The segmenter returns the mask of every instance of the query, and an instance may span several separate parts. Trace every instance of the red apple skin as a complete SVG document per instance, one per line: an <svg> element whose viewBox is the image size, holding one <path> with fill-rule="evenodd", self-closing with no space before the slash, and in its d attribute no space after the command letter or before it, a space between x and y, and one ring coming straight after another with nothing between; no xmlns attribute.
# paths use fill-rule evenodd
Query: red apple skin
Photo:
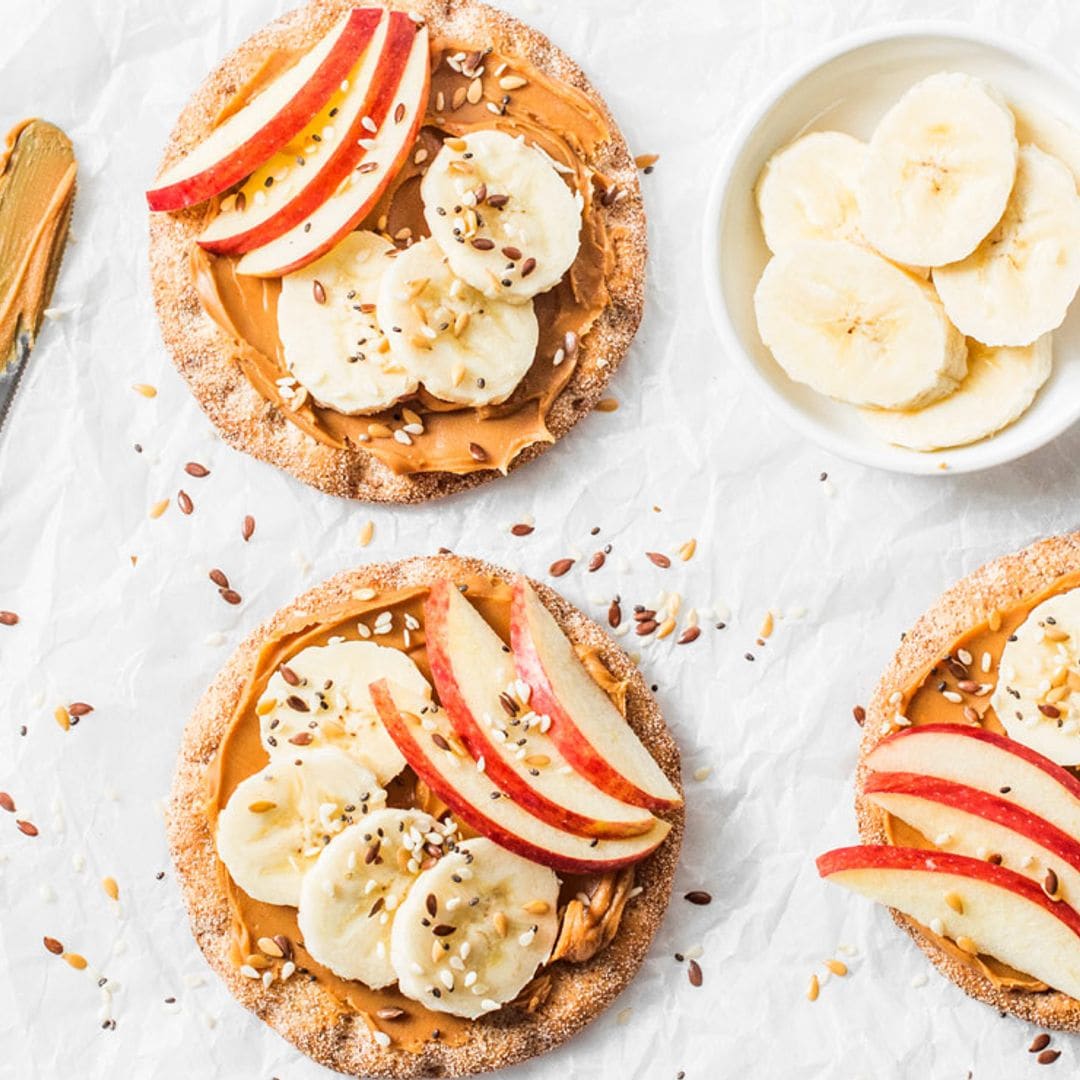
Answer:
<svg viewBox="0 0 1080 1080"><path fill-rule="evenodd" d="M284 276L299 269L316 260L336 246L350 232L357 228L377 204L394 178L405 163L414 145L422 125L426 109L422 105L417 111L398 152L382 176L381 182L373 189L368 199L334 235L309 251L299 256L293 261L276 269L273 276ZM430 87L430 67L423 86L421 101L427 101Z"/></svg>
<svg viewBox="0 0 1080 1080"><path fill-rule="evenodd" d="M525 609L525 579L519 578L514 583L510 625L512 649L518 677L531 687L530 705L537 713L549 716L552 722L548 734L574 769L591 780L597 787L621 801L656 812L663 812L681 805L681 800L657 797L640 788L612 766L585 736L556 697L531 634Z"/></svg>
<svg viewBox="0 0 1080 1080"><path fill-rule="evenodd" d="M662 841L662 836L652 848L628 858L606 859L575 859L554 854L509 831L485 815L482 811L460 795L448 778L433 763L409 730L406 722L397 709L385 679L369 686L372 700L387 731L413 770L449 808L473 830L515 853L534 862L565 873L602 873L629 865L651 854Z"/></svg>
<svg viewBox="0 0 1080 1080"><path fill-rule="evenodd" d="M905 794L952 806L1009 829L1048 850L1080 872L1080 842L1058 827L1018 805L981 790L947 780L912 773L876 772L868 776L864 789L865 794L871 795L877 792Z"/></svg>
<svg viewBox="0 0 1080 1080"><path fill-rule="evenodd" d="M1042 908L1057 918L1080 938L1080 915L1067 904L1050 899L1036 882L1007 868L974 858L951 853L899 847L883 844L845 847L833 850L818 857L816 863L819 875L826 879L841 871L866 869L903 870L947 873L987 882L1019 895Z"/></svg>
<svg viewBox="0 0 1080 1080"><path fill-rule="evenodd" d="M473 715L460 691L454 672L448 642L448 591L456 588L453 582L443 578L432 586L424 606L427 655L436 691L456 733L474 760L484 757L485 771L495 785L508 794L517 804L548 824L568 832L591 837L624 838L642 835L650 830L652 823L614 822L599 821L582 815L551 800L531 786L507 763L485 734L481 722Z"/></svg>
<svg viewBox="0 0 1080 1080"><path fill-rule="evenodd" d="M360 160L365 152L357 141L370 135L361 123L366 115L379 127L388 113L416 36L417 27L405 12L390 12L390 22L382 53L364 103L350 129L327 163L297 195L273 216L245 231L222 239L198 242L205 249L218 255L238 255L265 245L304 221L314 207L320 206L332 196L343 179ZM312 261L313 255L303 261Z"/></svg>
<svg viewBox="0 0 1080 1080"><path fill-rule="evenodd" d="M1036 751L1012 739L979 727L960 724L938 723L905 728L881 740L879 746L909 738L919 737L922 733L936 733L975 739L994 745L1036 766L1069 790L1074 797L1080 800L1080 781L1064 768ZM873 750L868 757L868 765L873 769Z"/></svg>
<svg viewBox="0 0 1080 1080"><path fill-rule="evenodd" d="M283 108L241 145L206 169L174 183L147 191L146 196L149 207L152 211L176 211L198 204L225 190L257 169L309 123L354 65L370 41L382 15L382 8L354 8L337 42L309 80Z"/></svg>

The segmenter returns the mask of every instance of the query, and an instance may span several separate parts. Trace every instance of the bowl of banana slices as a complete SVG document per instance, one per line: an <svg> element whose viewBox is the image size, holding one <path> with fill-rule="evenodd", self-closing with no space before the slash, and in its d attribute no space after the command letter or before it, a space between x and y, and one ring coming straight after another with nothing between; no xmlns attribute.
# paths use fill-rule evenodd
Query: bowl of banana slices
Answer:
<svg viewBox="0 0 1080 1080"><path fill-rule="evenodd" d="M704 232L705 281L712 313L728 353L764 391L772 407L807 437L842 457L893 471L929 475L974 471L1014 460L1046 444L1080 418L1080 228L1080 82L1025 46L953 24L904 24L846 37L780 80L745 117L712 184Z"/></svg>

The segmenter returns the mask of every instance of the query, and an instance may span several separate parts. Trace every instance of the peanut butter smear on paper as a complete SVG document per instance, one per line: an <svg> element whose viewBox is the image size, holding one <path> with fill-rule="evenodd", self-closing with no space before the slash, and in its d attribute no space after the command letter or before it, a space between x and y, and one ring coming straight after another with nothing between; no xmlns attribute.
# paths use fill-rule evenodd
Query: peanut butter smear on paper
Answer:
<svg viewBox="0 0 1080 1080"><path fill-rule="evenodd" d="M945 723L974 724L1000 735L1008 735L990 704L990 694L973 697L964 694L960 702L948 701L938 688L943 684L955 692L963 676L961 670L943 657L906 689L897 707L913 726ZM997 611L993 629L987 620L975 626L953 642L946 656L954 657L963 650L978 660L969 677L982 682L991 682L991 675L981 670L981 658L987 653L993 678L998 677L1001 656L1008 641L1034 608L1052 596L1080 587L1080 574L1066 574L1043 591ZM924 935L954 959L978 972L1002 990L1039 992L1049 990L1046 984L990 956L984 955L973 956L926 927L920 927ZM889 844L937 851L937 845L897 817L881 811L884 828Z"/></svg>
<svg viewBox="0 0 1080 1080"><path fill-rule="evenodd" d="M489 99L501 95L494 72L504 67L527 78L527 85L515 92L503 115L494 115L481 102L457 101L468 82L444 61L466 47L458 43L434 41L431 46L432 79L427 115L408 161L361 227L415 240L428 235L420 198L421 175L447 136L462 136L481 129L498 129L542 148L564 171L565 180L583 199L579 254L560 283L534 300L541 335L533 364L509 399L501 404L469 409L443 402L421 390L415 397L374 415L345 415L309 400L297 409L282 399L276 380L288 374L275 316L281 280L246 277L236 273L236 258L212 256L194 245L190 261L197 293L206 312L235 342L237 361L255 389L295 425L322 444L339 449L358 444L400 475L439 471L462 474L488 469L506 470L517 455L531 444L554 442L545 419L574 374L577 356L567 354L558 366L553 361L569 335L579 341L609 303L608 281L615 268L617 245L624 240L621 230L607 225L595 184L605 180L586 163L612 135L600 110L578 89L545 76L520 58L489 54L482 79ZM424 431L408 444L368 434L369 425L386 428L398 419L404 404L423 417ZM279 71L281 63L268 62L237 94L241 103L261 86L266 72ZM230 101L222 115L236 107Z"/></svg>
<svg viewBox="0 0 1080 1080"><path fill-rule="evenodd" d="M18 123L8 134L0 154L0 373L13 360L18 336L27 336L32 345L53 290L68 233L75 191L77 166L71 141L58 127L36 118Z"/></svg>

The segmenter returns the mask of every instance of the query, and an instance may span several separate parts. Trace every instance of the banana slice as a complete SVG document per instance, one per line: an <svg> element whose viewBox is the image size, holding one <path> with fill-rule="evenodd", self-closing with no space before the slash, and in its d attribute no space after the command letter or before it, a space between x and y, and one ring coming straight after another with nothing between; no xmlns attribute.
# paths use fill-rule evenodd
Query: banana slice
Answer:
<svg viewBox="0 0 1080 1080"><path fill-rule="evenodd" d="M531 301L514 304L488 298L454 275L437 243L427 238L399 254L383 279L378 299L378 321L388 334L393 357L437 399L473 407L500 403L510 396L533 362L539 337L538 325Z"/></svg>
<svg viewBox="0 0 1080 1080"><path fill-rule="evenodd" d="M420 876L398 910L391 930L391 959L402 993L431 1009L471 1019L495 1010L516 996L550 954L557 933L558 880L553 872L514 854L485 838L468 840Z"/></svg>
<svg viewBox="0 0 1080 1080"><path fill-rule="evenodd" d="M314 959L344 979L356 979L375 989L394 983L398 978L390 962L391 929L395 914L425 865L434 865L457 828L451 824L449 836L433 817L417 810L381 809L343 831L329 843L301 884L298 923L306 949Z"/></svg>
<svg viewBox="0 0 1080 1080"><path fill-rule="evenodd" d="M766 243L772 252L777 253L803 241L840 239L861 242L857 188L867 155L867 145L847 134L828 131L807 134L773 155L762 171L755 193Z"/></svg>
<svg viewBox="0 0 1080 1080"><path fill-rule="evenodd" d="M372 771L382 786L399 774L407 763L379 720L367 687L382 678L389 680L395 700L404 700L403 709L421 715L432 705L430 685L406 653L369 642L340 640L320 646L307 647L271 676L257 706L263 743L273 760L279 756L294 757L298 747L334 747L345 751Z"/></svg>
<svg viewBox="0 0 1080 1080"><path fill-rule="evenodd" d="M1003 217L974 253L964 260L933 270L933 280L950 319L963 333L987 345L1026 345L1061 325L1080 284L1080 198L1073 175L1063 163L1032 145L1021 149L1015 187Z"/></svg>
<svg viewBox="0 0 1080 1080"><path fill-rule="evenodd" d="M374 316L380 281L391 264L389 256L396 248L373 232L352 232L324 257L283 278L277 306L278 331L289 370L319 404L345 414L362 414L383 410L416 390L418 384L390 352L389 345Z"/></svg>
<svg viewBox="0 0 1080 1080"><path fill-rule="evenodd" d="M923 451L966 445L994 434L1018 419L1030 406L1052 369L1052 335L1047 334L1028 347L986 347L972 340L968 340L968 374L952 394L917 411L863 410L864 419L880 437L893 444Z"/></svg>
<svg viewBox="0 0 1080 1080"><path fill-rule="evenodd" d="M960 260L973 252L1002 216L1014 182L1018 150L1013 115L1000 95L982 80L965 74L939 73L915 85L884 115L872 137L859 191L862 232L873 246L890 259L913 265L938 266Z"/></svg>
<svg viewBox="0 0 1080 1080"><path fill-rule="evenodd" d="M998 679L991 701L994 712L1010 737L1064 766L1080 766L1080 588L1054 596L1033 608L1007 643L1001 656Z"/></svg>
<svg viewBox="0 0 1080 1080"><path fill-rule="evenodd" d="M421 188L425 217L432 236L446 255L455 274L487 296L519 304L557 285L576 258L580 242L581 197L569 189L546 155L523 141L496 130L480 130L459 138L446 140L425 176Z"/></svg>
<svg viewBox="0 0 1080 1080"><path fill-rule="evenodd" d="M260 772L240 782L217 819L216 850L236 884L255 900L273 904L298 906L302 880L331 838L350 824L385 804L386 795L370 771L341 750L325 747L292 758L275 760Z"/></svg>
<svg viewBox="0 0 1080 1080"><path fill-rule="evenodd" d="M1009 105L1015 117L1017 138L1021 146L1030 144L1062 161L1070 170L1080 189L1080 133L1052 113L1030 103L1013 102Z"/></svg>
<svg viewBox="0 0 1080 1080"><path fill-rule="evenodd" d="M788 376L838 400L884 408L918 408L950 393L966 373L966 347L963 336L950 325L932 287L873 252L846 241L813 241L779 253L769 262L755 292L755 307L760 336Z"/></svg>

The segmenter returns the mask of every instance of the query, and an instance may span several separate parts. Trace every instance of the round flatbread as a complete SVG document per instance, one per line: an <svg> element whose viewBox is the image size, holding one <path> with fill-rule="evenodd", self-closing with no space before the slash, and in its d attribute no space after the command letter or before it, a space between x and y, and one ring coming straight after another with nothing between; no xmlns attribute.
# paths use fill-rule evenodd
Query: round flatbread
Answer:
<svg viewBox="0 0 1080 1080"><path fill-rule="evenodd" d="M236 651L201 699L184 733L167 817L170 848L196 939L207 959L236 998L304 1052L322 1064L354 1076L406 1078L464 1076L513 1065L563 1043L601 1013L630 982L644 958L668 905L683 832L683 809L663 814L673 828L657 851L636 865L636 883L643 891L627 905L614 941L590 960L581 964L556 963L546 970L552 977L551 993L532 1014L508 1008L473 1023L470 1040L460 1047L429 1041L419 1053L379 1046L361 1015L342 1011L336 999L320 983L294 977L265 989L259 981L243 977L230 958L232 935L229 906L212 835L204 812L206 775L262 645L302 613L305 617L338 607L360 589L388 590L476 573L512 580L508 572L477 560L446 555L377 564L340 574L296 599L256 630ZM679 753L657 705L634 663L596 623L541 583L531 583L570 640L594 649L615 678L627 681L627 721L673 783L679 787Z"/></svg>
<svg viewBox="0 0 1080 1080"><path fill-rule="evenodd" d="M957 638L988 618L992 611L1005 609L1040 593L1063 575L1080 571L1080 532L1043 540L1021 551L989 562L950 588L910 629L874 692L864 726L856 784L856 808L861 838L867 844L887 843L881 810L861 794L869 771L865 763L868 754L885 736L884 727L897 709L888 702L895 692L904 690L947 654ZM1045 1028L1080 1032L1080 1002L1058 991L1040 992L1001 989L970 965L958 961L929 938L915 921L895 910L891 914L942 973L972 997Z"/></svg>
<svg viewBox="0 0 1080 1080"><path fill-rule="evenodd" d="M335 495L376 502L416 503L465 490L502 475L489 468L462 475L444 472L398 475L361 446L339 449L322 444L299 429L253 387L232 358L236 350L228 336L207 315L200 304L189 265L189 252L203 224L204 209L199 207L181 213L150 215L150 268L156 306L165 342L175 363L213 423L232 446L282 468L314 487ZM642 316L647 241L644 210L635 165L621 133L599 95L576 63L535 29L476 0L418 0L407 9L426 20L434 37L457 40L522 58L539 71L587 94L605 121L611 137L588 163L622 193L610 206L601 208L613 236L613 265L606 281L610 301L580 343L575 373L547 413L547 427L556 441L593 408L628 349ZM208 131L224 104L251 77L271 50L303 48L315 42L353 4L351 0L314 0L265 27L228 56L206 79L181 114L164 153L163 168L174 163ZM533 443L516 456L510 467L514 469L542 453L551 443Z"/></svg>

